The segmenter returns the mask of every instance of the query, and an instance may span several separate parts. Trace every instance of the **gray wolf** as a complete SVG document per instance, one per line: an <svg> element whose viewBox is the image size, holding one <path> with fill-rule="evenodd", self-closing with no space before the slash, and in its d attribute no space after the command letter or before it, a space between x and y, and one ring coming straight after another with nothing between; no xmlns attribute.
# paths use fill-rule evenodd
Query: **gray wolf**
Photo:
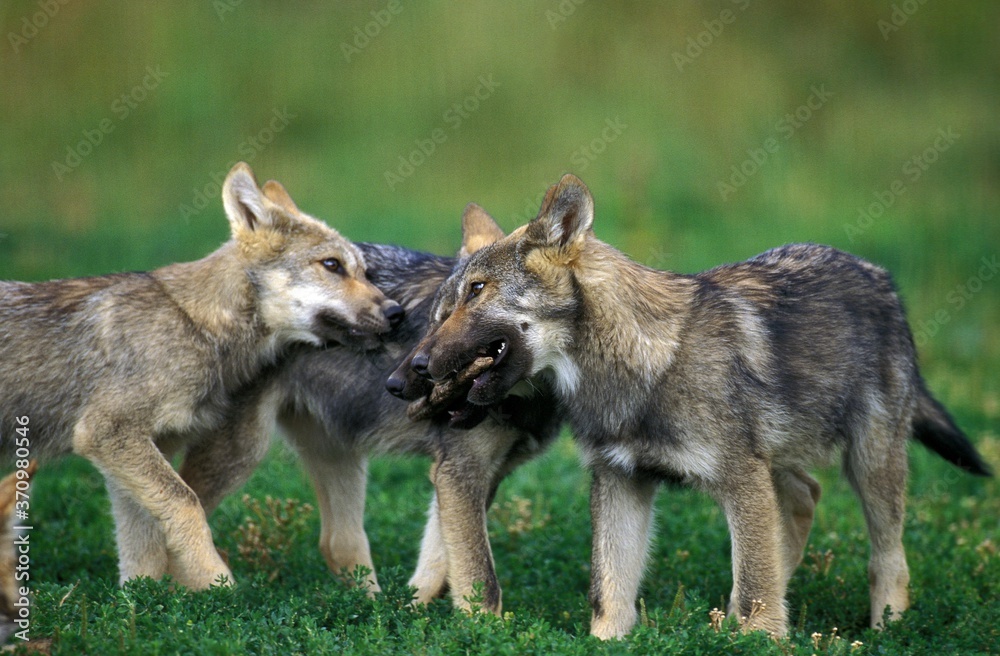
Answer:
<svg viewBox="0 0 1000 656"><path fill-rule="evenodd" d="M369 281L405 308L405 319L381 339L378 348L367 350L335 347L322 350L304 348L286 363L274 382L273 403L277 404L279 425L313 482L321 515L320 548L331 570L340 576L349 575L360 565L370 571L366 584L371 592L380 590L363 524L368 456L385 453L426 455L432 458L431 478L435 487L416 570L409 583L417 589L415 602L425 603L449 590L455 605L466 609L476 581L484 583L482 608L499 614L502 602L486 528L486 512L502 479L521 463L538 454L552 442L561 423L551 392L541 380L528 389L508 394L489 407L469 404L454 395L418 412L423 419L410 422L406 405L390 393L414 400L430 392L431 384L410 372L409 361L404 359L427 329L430 305L439 286L456 267L456 260L386 245L357 244L365 259ZM464 250L499 228L477 208L471 206L463 218Z"/></svg>
<svg viewBox="0 0 1000 656"><path fill-rule="evenodd" d="M223 199L233 238L202 260L168 266L149 272L35 283L0 282L0 450L10 458L18 417L30 418L31 456L43 458L72 452L88 459L105 477L115 520L121 582L140 576L169 576L190 589L203 589L232 576L216 549L206 519L224 495L244 482L266 451L273 421L255 391L263 385L291 344L372 343L402 318L403 310L365 279L364 258L354 245L324 224L299 212L282 186L272 180L260 190L248 165L241 163L233 167L223 186ZM179 472L170 465L172 455L185 452Z"/></svg>
<svg viewBox="0 0 1000 656"><path fill-rule="evenodd" d="M893 620L908 607L908 571L902 541L907 470L906 443L910 436L972 474L989 475L989 468L927 388L918 371L911 331L888 273L873 264L828 247L804 244L780 247L745 261L686 276L639 265L593 235L593 197L581 181L569 174L548 191L537 218L504 237L480 246L443 286L431 314L434 328L410 357L415 371L443 382L476 358L491 357L494 365L475 379L466 399L475 404L490 404L519 380L549 369L585 462L592 471L592 633L604 639L625 635L636 622L635 601L645 561L654 495L661 481L685 482L710 494L724 510L732 540L733 581L728 612L744 619L744 627L783 635L788 627L785 593L788 580L801 560L821 488L805 470L842 453L844 471L861 502L870 537L871 626L879 626L887 606Z"/></svg>

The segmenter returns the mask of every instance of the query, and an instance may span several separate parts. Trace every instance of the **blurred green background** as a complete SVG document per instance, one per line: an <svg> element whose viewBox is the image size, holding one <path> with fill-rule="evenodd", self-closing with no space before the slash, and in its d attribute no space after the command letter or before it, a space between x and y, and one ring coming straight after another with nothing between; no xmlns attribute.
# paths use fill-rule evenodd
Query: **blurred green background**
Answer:
<svg viewBox="0 0 1000 656"><path fill-rule="evenodd" d="M202 256L228 237L217 185L234 161L248 160L261 179L280 179L301 206L354 239L386 241L448 254L458 247L460 212L469 200L482 204L508 229L533 216L544 189L568 171L587 181L597 202L596 234L648 265L688 272L743 258L785 242L808 240L832 244L876 261L893 271L908 305L930 384L947 403L986 426L999 416L1000 302L1000 68L996 37L998 3L723 1L677 4L641 2L425 2L265 3L256 1L138 2L3 0L0 52L0 278L34 280L149 268Z"/></svg>

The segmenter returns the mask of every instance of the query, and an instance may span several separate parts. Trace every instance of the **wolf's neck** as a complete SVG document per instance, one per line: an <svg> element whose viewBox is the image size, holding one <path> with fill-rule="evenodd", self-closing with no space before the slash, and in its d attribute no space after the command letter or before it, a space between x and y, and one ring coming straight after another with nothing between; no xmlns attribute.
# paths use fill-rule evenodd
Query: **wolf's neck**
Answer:
<svg viewBox="0 0 1000 656"><path fill-rule="evenodd" d="M582 307L574 341L570 348L571 357L581 369L581 375L601 377L611 372L626 377L640 377L651 381L669 368L674 358L690 308L694 285L689 277L649 268L635 262L619 251L595 239L590 239L575 267L577 282L581 291Z"/></svg>
<svg viewBox="0 0 1000 656"><path fill-rule="evenodd" d="M166 292L200 332L220 346L243 344L263 339L262 330L255 316L255 294L246 272L232 253L226 251L233 247L230 242L199 261L174 264L157 270L152 274L161 284Z"/></svg>

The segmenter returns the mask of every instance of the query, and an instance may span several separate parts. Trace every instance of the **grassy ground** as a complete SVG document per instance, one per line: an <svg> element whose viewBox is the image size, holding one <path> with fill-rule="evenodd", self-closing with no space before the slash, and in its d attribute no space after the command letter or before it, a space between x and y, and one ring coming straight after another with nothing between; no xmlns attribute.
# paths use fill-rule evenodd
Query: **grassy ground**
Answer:
<svg viewBox="0 0 1000 656"><path fill-rule="evenodd" d="M918 447L912 449L913 471L905 541L911 566L913 608L883 634L868 630L867 543L859 506L835 471L820 472L825 491L804 564L793 579L788 599L795 628L789 638L774 645L766 637L737 635L728 624L718 633L710 627L709 610L722 606L732 581L725 524L718 507L704 497L689 491L665 491L659 496L656 539L641 596L645 609L643 624L626 643L602 644L586 636L590 612L586 603L589 563L588 477L577 464L571 440L567 436L542 458L520 469L502 488L489 522L506 611L503 619L454 613L445 601L417 611L406 607L406 581L413 565L430 490L424 461L384 458L373 465L367 524L385 593L373 600L331 579L317 550L317 516L298 506L280 531L272 521L263 523L270 547L240 555L241 527L259 519L237 496L227 500L212 519L218 545L229 553L238 587L195 594L178 593L162 582L142 581L117 589L112 527L100 477L85 463L70 460L39 473L36 486L32 564L36 595L32 636L56 636L53 654L269 653L424 654L485 653L572 653L975 654L994 653L1000 638L1000 613L996 599L1000 573L996 522L1000 512L997 484L966 477ZM280 444L244 490L253 497L312 500L294 457ZM1000 455L1000 441L994 436L979 443L993 463Z"/></svg>
<svg viewBox="0 0 1000 656"><path fill-rule="evenodd" d="M545 188L567 170L582 176L597 197L597 234L647 265L688 272L743 258L784 242L812 240L844 248L890 268L907 303L927 380L995 466L1000 465L1000 275L1000 129L995 43L998 3L765 3L719 0L691 5L615 3L341 3L334 6L246 2L121 3L81 0L63 4L13 0L0 6L0 279L35 280L142 269L203 256L227 237L216 182L236 159L249 160L262 179L282 179L301 206L356 239L387 241L444 253L456 250L460 209L474 199L511 229L533 215ZM627 642L602 645L586 637L589 546L588 482L567 435L549 454L518 471L502 488L489 523L508 614L502 619L454 614L445 602L417 612L404 607L430 489L424 461L386 458L373 464L367 523L385 594L372 601L330 579L317 549L318 518L299 507L267 531L269 548L256 550L245 529L255 511L235 495L211 519L218 545L229 553L240 586L190 596L153 581L117 588L112 528L102 481L90 466L74 458L44 466L34 487L32 544L33 636L53 638L53 653L709 653L844 653L889 654L993 653L1000 642L1000 505L997 482L971 479L914 446L907 537L914 608L883 634L867 631L867 545L859 507L834 470L820 472L825 490L805 562L790 585L789 602L796 629L784 643L710 628L708 612L722 605L731 583L725 522L713 503L692 492L666 491L659 498L657 539L642 595L646 610L642 625ZM259 505L267 497L313 501L293 458L279 445L244 490ZM447 137L421 158L438 129Z"/></svg>

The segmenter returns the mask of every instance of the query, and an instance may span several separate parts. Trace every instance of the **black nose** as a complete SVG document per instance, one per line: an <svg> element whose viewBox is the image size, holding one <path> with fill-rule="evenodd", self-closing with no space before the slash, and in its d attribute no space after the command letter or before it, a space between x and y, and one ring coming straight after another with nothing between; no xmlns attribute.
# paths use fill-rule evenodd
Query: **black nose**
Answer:
<svg viewBox="0 0 1000 656"><path fill-rule="evenodd" d="M428 377L429 375L428 371L429 361L429 357L423 353L419 353L412 358L411 367L415 372L424 377Z"/></svg>
<svg viewBox="0 0 1000 656"><path fill-rule="evenodd" d="M386 390L395 396L402 398L402 394L405 387L405 379L400 375L393 373L387 380L385 384Z"/></svg>
<svg viewBox="0 0 1000 656"><path fill-rule="evenodd" d="M405 316L405 312L402 306L398 304L393 304L383 311L385 317L389 322L391 326L396 326L401 323Z"/></svg>

